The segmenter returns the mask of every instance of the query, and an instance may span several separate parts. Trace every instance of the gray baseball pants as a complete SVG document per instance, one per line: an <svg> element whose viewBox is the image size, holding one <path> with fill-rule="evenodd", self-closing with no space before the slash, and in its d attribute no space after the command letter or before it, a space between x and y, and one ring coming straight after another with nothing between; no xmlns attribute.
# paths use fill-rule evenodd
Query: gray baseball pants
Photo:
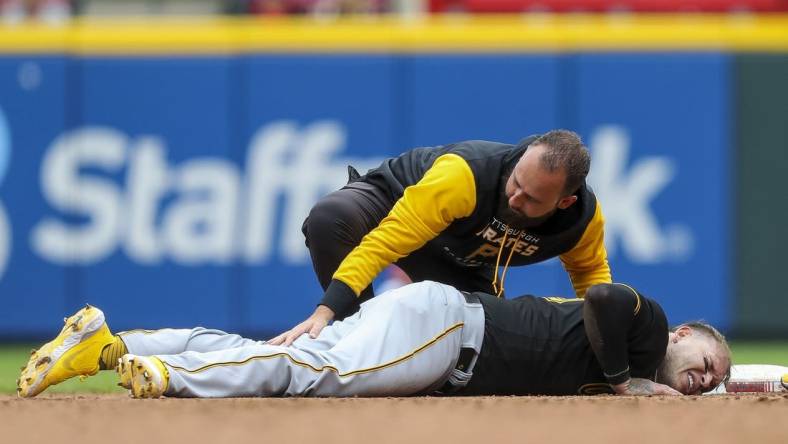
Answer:
<svg viewBox="0 0 788 444"><path fill-rule="evenodd" d="M433 393L449 381L456 387L464 386L470 380L474 356L470 369L463 371L455 368L461 348L473 348L478 356L484 335L484 313L480 304L468 302L461 292L449 286L429 281L425 281L386 292L363 303L358 313L325 327L316 340L303 335L289 347L274 346L217 330L200 328L188 329L138 330L120 333L131 354L158 357L169 370L169 385L165 395L176 397L364 396L402 396Z"/></svg>

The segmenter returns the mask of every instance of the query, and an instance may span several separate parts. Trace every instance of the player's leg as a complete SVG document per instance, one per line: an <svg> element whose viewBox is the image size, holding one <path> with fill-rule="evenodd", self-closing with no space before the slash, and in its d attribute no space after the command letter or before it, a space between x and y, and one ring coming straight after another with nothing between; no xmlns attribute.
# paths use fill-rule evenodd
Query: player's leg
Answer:
<svg viewBox="0 0 788 444"><path fill-rule="evenodd" d="M316 203L302 226L306 245L309 250L314 270L323 289L328 287L334 273L346 256L360 243L362 238L377 225L389 212L393 204L383 191L372 185L362 182L355 182L326 196ZM371 286L361 292L359 299L360 302L370 299L374 294Z"/></svg>
<svg viewBox="0 0 788 444"><path fill-rule="evenodd" d="M185 329L136 330L113 335L110 331L103 312L95 307L87 306L65 320L65 325L57 337L32 353L27 365L23 367L17 386L19 397L32 397L49 387L76 376L87 376L94 375L100 370L114 370L117 366L119 358L128 353L143 355L166 354L176 354L188 351L205 352L254 345L257 341L221 331L203 328ZM331 338L327 334L317 345L331 346L325 343ZM121 385L128 386L129 381L121 380Z"/></svg>
<svg viewBox="0 0 788 444"><path fill-rule="evenodd" d="M118 335L128 347L126 353L135 356L168 355L177 355L188 352L206 353L264 345L264 342L246 338L235 334L226 333L220 330L199 327L192 329L135 330L130 332L123 332ZM313 339L304 336L292 344L292 348L299 348L306 344L307 348L314 353L331 348L338 340L352 326L347 323L343 324L338 323L320 334L319 338ZM117 368L120 378L119 385L129 389L133 389L131 368ZM152 361L147 364L153 366L153 370L158 370L163 376L168 371L156 362ZM118 360L117 365L129 367L134 363ZM156 385L149 381L145 388L148 389ZM137 366L141 365L142 359L138 359ZM230 353L219 353L227 357ZM155 373L151 370L149 377ZM141 391L136 394L141 396Z"/></svg>
<svg viewBox="0 0 788 444"><path fill-rule="evenodd" d="M257 344L258 341L219 330L197 327L192 329L133 330L117 333L126 345L128 353L140 355L177 354L188 351L207 352L247 346Z"/></svg>
<svg viewBox="0 0 788 444"><path fill-rule="evenodd" d="M324 328L317 339L311 339L305 336L295 341L290 347L274 346L255 341L241 347L202 352L189 351L175 354L161 354L154 356L130 354L124 356L118 370L121 382L136 397L157 397L163 395L181 397L226 397L249 396L272 396L288 394L287 387L291 385L290 376L298 380L298 375L293 373L291 367L310 365L317 368L327 365L320 357L320 353L330 348L357 325L359 318L358 313L342 321L338 321Z"/></svg>
<svg viewBox="0 0 788 444"><path fill-rule="evenodd" d="M263 396L348 396L407 395L431 392L442 386L449 377L462 347L469 347L479 351L483 333L483 312L479 304L469 304L461 294L452 288L434 283L423 283L388 292L364 304L359 312L324 329L329 335L336 334L337 342L325 352L310 348L310 340L301 340L293 347L259 345L206 353L187 353L149 357L126 356L131 362L122 372L134 373L134 395L143 397L160 395L198 397ZM167 384L154 384L165 379Z"/></svg>
<svg viewBox="0 0 788 444"><path fill-rule="evenodd" d="M129 354L137 356L166 355L177 355L187 352L194 352L205 353L261 345L265 342L246 338L239 335L227 333L220 330L199 327L192 329L135 330L127 332L122 332L117 335L127 348L123 354ZM313 340L305 336L294 342L291 347L298 348L308 340L308 348L314 352L330 349L349 326L341 324L337 324L321 334L319 338ZM120 377L120 385L128 389L132 389L131 371L119 371ZM117 368L119 358L113 361L112 369ZM158 369L164 371L163 367ZM127 362L127 366L132 364Z"/></svg>
<svg viewBox="0 0 788 444"><path fill-rule="evenodd" d="M116 335L125 343L128 353L145 356L150 355L173 355L189 351L196 352L209 352L258 345L265 342L243 337L239 335L225 332L221 330L198 327L191 329L170 329L146 330L142 329L120 332ZM336 341L339 328L334 328L315 340L311 340L310 347L317 350L324 350L330 348ZM298 346L303 341L297 341L294 346ZM305 335L298 339L305 339L309 337Z"/></svg>

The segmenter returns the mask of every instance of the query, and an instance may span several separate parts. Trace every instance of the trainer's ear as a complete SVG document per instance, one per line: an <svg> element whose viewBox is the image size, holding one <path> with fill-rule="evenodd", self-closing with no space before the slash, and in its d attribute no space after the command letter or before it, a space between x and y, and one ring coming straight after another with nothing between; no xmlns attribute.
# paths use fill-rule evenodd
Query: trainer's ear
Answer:
<svg viewBox="0 0 788 444"><path fill-rule="evenodd" d="M563 210L566 209L576 202L578 198L576 195L572 195L561 198L558 203L558 208Z"/></svg>

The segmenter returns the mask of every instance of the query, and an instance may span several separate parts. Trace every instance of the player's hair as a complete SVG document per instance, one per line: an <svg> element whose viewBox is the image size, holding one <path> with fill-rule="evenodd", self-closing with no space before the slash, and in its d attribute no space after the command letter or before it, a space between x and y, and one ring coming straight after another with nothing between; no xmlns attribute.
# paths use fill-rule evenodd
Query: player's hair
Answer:
<svg viewBox="0 0 788 444"><path fill-rule="evenodd" d="M569 130L559 129L547 132L536 139L530 145L543 145L547 149L541 154L540 162L542 166L551 172L561 169L567 174L563 191L565 196L573 194L582 186L589 172L591 159L589 151L583 144L579 135Z"/></svg>
<svg viewBox="0 0 788 444"><path fill-rule="evenodd" d="M724 335L711 325L701 320L696 320L694 321L686 322L680 325L671 328L669 332L675 332L680 328L685 326L690 328L715 340L727 354L729 358L732 356L730 348ZM731 368L730 370L730 366L722 382L726 382L730 377Z"/></svg>

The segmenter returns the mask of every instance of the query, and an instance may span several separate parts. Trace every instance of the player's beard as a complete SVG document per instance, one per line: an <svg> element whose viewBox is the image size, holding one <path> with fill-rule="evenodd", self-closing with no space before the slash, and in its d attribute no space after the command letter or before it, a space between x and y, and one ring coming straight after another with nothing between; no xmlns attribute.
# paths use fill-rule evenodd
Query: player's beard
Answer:
<svg viewBox="0 0 788 444"><path fill-rule="evenodd" d="M495 214L495 218L503 222L512 229L525 229L538 227L551 217L556 212L556 208L542 216L534 217L530 217L514 210L508 204L509 199L506 193L506 184L512 171L504 175L499 186L499 195L498 206Z"/></svg>

